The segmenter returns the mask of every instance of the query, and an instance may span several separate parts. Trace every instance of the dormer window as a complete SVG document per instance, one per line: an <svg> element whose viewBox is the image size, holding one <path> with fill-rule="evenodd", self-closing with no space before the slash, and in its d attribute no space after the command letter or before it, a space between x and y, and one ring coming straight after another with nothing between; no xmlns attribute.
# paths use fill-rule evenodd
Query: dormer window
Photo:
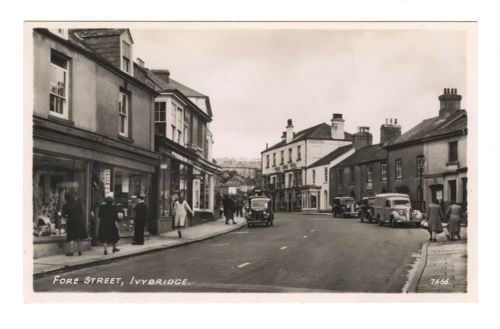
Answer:
<svg viewBox="0 0 500 329"><path fill-rule="evenodd" d="M131 46L127 41L123 40L122 41L122 52L121 50L122 56L122 70L130 74L132 73L132 66L131 55L132 57L131 50Z"/></svg>

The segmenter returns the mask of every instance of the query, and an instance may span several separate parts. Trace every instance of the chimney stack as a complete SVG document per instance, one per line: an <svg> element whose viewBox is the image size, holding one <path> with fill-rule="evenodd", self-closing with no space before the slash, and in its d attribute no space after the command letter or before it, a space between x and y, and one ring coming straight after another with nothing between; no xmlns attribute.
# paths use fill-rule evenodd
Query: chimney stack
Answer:
<svg viewBox="0 0 500 329"><path fill-rule="evenodd" d="M380 130L380 143L383 145L395 139L401 135L401 126L397 124L397 119L393 119L391 118L390 120L386 119L385 121L386 123L381 125Z"/></svg>
<svg viewBox="0 0 500 329"><path fill-rule="evenodd" d="M137 60L138 65L143 68L145 67L145 63L142 59L138 57Z"/></svg>
<svg viewBox="0 0 500 329"><path fill-rule="evenodd" d="M286 140L286 132L284 131L283 130L281 138L282 140Z"/></svg>
<svg viewBox="0 0 500 329"><path fill-rule="evenodd" d="M290 143L293 139L294 135L293 130L294 125L293 127L292 119L288 119L287 122L285 138L286 138L286 143Z"/></svg>
<svg viewBox="0 0 500 329"><path fill-rule="evenodd" d="M439 96L440 106L439 116L442 118L448 117L456 112L461 109L461 102L462 96L457 93L457 88L444 88L443 94Z"/></svg>
<svg viewBox="0 0 500 329"><path fill-rule="evenodd" d="M363 126L362 127L358 127L358 132L355 133L353 137L353 142L355 149L356 152L362 148L368 146L372 145L372 135L370 132L369 127Z"/></svg>
<svg viewBox="0 0 500 329"><path fill-rule="evenodd" d="M343 140L345 139L344 128L344 124L345 120L343 119L343 115L340 113L333 113L333 115L331 121L331 138L334 139L339 139Z"/></svg>

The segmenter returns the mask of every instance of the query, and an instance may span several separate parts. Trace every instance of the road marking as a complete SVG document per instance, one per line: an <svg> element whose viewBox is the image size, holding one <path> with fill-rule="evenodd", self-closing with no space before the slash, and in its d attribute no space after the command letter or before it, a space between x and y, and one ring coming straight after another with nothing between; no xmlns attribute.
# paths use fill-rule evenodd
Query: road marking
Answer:
<svg viewBox="0 0 500 329"><path fill-rule="evenodd" d="M288 248L287 246L284 246L280 248L280 250L284 250Z"/></svg>
<svg viewBox="0 0 500 329"><path fill-rule="evenodd" d="M242 234L249 233L249 231L236 231L231 233L235 234Z"/></svg>
<svg viewBox="0 0 500 329"><path fill-rule="evenodd" d="M309 236L305 235L303 237L304 239L308 237Z"/></svg>
<svg viewBox="0 0 500 329"><path fill-rule="evenodd" d="M246 262L241 264L237 266L235 267L237 268L242 268L252 263L248 262Z"/></svg>

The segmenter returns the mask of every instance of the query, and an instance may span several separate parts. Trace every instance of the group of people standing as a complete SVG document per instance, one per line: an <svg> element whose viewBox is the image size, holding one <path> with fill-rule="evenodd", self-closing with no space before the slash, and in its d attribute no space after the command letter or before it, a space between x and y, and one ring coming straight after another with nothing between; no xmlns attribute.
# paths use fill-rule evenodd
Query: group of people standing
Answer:
<svg viewBox="0 0 500 329"><path fill-rule="evenodd" d="M120 238L118 226L121 220L117 206L114 203L113 197L108 196L100 206L98 212L99 222L97 234L97 238L104 248L104 255L108 254L108 245L112 245L112 253L120 251L116 246ZM66 195L66 203L63 207L62 214L66 220L67 226L67 240L70 246L70 252L66 253L67 256L74 256L74 245L76 241L78 255L82 256L80 245L80 241L87 237L81 203L70 193ZM148 208L145 203L145 199L142 195L138 197L138 203L135 207L134 230L134 234L133 245L144 245L144 230L148 220Z"/></svg>
<svg viewBox="0 0 500 329"><path fill-rule="evenodd" d="M436 203L438 202L432 202L427 208L426 218L428 222L429 241L436 242L436 235L444 232L442 223L445 218L448 220L448 224L447 228L448 232L447 238L453 241L457 239L461 239L460 235L461 225L461 221L463 217L463 211L461 206L455 203L453 203L449 206L444 214L443 213L441 206Z"/></svg>
<svg viewBox="0 0 500 329"><path fill-rule="evenodd" d="M242 198L238 197L234 197L226 195L224 195L222 203L223 207L223 211L225 219L225 224L229 225L229 220L231 220L233 224L237 224L234 219L234 215L236 214L236 217L242 217L243 215L243 210L244 202Z"/></svg>

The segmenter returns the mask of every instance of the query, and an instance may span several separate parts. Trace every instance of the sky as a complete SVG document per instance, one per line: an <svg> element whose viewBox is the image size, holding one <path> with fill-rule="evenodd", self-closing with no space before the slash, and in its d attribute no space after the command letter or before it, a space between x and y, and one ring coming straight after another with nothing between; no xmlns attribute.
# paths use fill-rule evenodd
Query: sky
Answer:
<svg viewBox="0 0 500 329"><path fill-rule="evenodd" d="M323 122L330 124L332 113L342 113L345 120L345 130L353 134L359 126L369 126L375 143L379 143L380 125L388 118L397 118L404 133L424 119L438 114L439 108L438 96L447 88L457 88L462 97L462 108L466 107L466 35L464 31L442 30L360 30L306 29L191 29L131 29L134 42L134 57L140 57L150 69L169 69L172 78L210 97L213 115L210 128L214 136L214 157L259 158L267 143L271 146L279 141L288 119L293 119L295 132Z"/></svg>

